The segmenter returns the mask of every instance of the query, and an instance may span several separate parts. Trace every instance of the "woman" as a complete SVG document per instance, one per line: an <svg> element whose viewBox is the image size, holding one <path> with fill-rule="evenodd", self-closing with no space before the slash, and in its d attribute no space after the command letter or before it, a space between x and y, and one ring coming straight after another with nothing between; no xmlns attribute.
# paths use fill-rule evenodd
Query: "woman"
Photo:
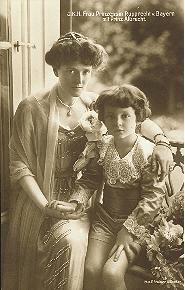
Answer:
<svg viewBox="0 0 185 290"><path fill-rule="evenodd" d="M91 104L96 98L96 94L85 91L93 70L101 69L108 57L102 46L78 33L68 33L58 39L46 54L45 58L47 63L52 66L55 74L59 81L50 91L29 97L23 100L18 107L15 116L12 136L10 144L10 164L11 176L14 192L11 199L11 218L7 246L7 253L5 269L5 277L4 290L63 289L78 290L82 289L84 260L86 252L89 227L88 214L73 213L75 205L66 203L73 190L75 181L77 177L72 168L79 154L83 151L86 141L85 134L79 124L80 117L88 111ZM171 152L167 147L160 145L155 148L155 160L162 159L162 172L168 171ZM152 121L149 120L142 124L142 132L147 131L149 138L156 136L157 141L165 139L162 132ZM153 127L153 132L151 132L151 122Z"/></svg>

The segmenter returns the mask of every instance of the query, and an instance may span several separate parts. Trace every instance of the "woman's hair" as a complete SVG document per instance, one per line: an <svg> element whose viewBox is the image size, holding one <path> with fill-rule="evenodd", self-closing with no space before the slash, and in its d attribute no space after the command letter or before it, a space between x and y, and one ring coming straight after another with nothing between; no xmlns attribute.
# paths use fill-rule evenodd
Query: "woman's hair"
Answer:
<svg viewBox="0 0 185 290"><path fill-rule="evenodd" d="M98 116L99 120L104 121L104 110L105 106L109 105L109 106L125 108L131 107L135 110L136 118L137 122L141 122L151 115L151 111L149 107L149 102L143 92L135 86L127 84L122 85L114 87L106 90L101 93L96 101L94 105L95 110L98 112Z"/></svg>
<svg viewBox="0 0 185 290"><path fill-rule="evenodd" d="M100 45L96 43L93 40L86 37L81 34L74 32L69 32L64 35L57 40L53 45L50 50L46 53L45 58L46 63L50 65L55 69L57 69L62 65L60 64L66 65L78 61L83 64L92 66L94 69L98 70L102 68L107 64L108 56L104 48Z"/></svg>

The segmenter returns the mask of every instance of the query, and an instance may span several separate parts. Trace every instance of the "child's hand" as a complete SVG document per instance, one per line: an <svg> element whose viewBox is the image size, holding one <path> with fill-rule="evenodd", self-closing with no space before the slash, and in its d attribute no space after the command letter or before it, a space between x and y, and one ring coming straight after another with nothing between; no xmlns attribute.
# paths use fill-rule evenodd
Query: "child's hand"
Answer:
<svg viewBox="0 0 185 290"><path fill-rule="evenodd" d="M80 203L76 201L70 201L70 205L71 203L75 209L75 212L73 212L78 214L83 212L84 210L84 204Z"/></svg>
<svg viewBox="0 0 185 290"><path fill-rule="evenodd" d="M78 219L84 216L87 213L83 210L85 209L83 204L82 203L78 203L74 201L71 201L70 204L72 204L72 205L75 209L75 211L70 213L70 212L66 214L65 215L66 219Z"/></svg>
<svg viewBox="0 0 185 290"><path fill-rule="evenodd" d="M122 251L125 250L127 257L128 261L131 262L133 261L135 257L139 252L141 248L141 247L136 240L134 242L134 236L128 232L128 230L124 227L118 232L117 237L115 244L112 249L109 255L109 259L113 254L115 263L119 258Z"/></svg>
<svg viewBox="0 0 185 290"><path fill-rule="evenodd" d="M141 247L140 243L136 240L133 241L133 242L128 245L127 243L125 246L125 250L127 258L129 263L132 263L138 255L141 249Z"/></svg>

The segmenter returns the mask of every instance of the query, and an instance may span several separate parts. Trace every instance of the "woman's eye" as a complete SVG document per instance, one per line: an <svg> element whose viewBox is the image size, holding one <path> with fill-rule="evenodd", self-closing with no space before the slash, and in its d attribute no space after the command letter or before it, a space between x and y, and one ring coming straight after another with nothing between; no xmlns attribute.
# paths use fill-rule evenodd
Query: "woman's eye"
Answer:
<svg viewBox="0 0 185 290"><path fill-rule="evenodd" d="M127 114L123 114L122 117L124 119L129 118L131 116Z"/></svg>
<svg viewBox="0 0 185 290"><path fill-rule="evenodd" d="M113 115L109 115L105 116L105 118L109 119L113 119Z"/></svg>
<svg viewBox="0 0 185 290"><path fill-rule="evenodd" d="M75 70L71 69L67 71L71 74L74 74L75 72Z"/></svg>

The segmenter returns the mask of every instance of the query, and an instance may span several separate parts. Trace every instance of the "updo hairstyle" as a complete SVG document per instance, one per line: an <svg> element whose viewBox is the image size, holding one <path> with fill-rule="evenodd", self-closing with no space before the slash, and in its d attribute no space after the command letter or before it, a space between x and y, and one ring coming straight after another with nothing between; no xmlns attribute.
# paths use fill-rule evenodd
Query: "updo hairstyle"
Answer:
<svg viewBox="0 0 185 290"><path fill-rule="evenodd" d="M104 48L91 39L88 38L79 33L73 32L69 32L64 35L57 40L53 45L50 50L46 53L45 58L46 63L51 66L55 69L59 69L62 64L65 65L75 62L79 62L85 65L92 66L93 69L99 70L104 68L108 60L108 56Z"/></svg>

